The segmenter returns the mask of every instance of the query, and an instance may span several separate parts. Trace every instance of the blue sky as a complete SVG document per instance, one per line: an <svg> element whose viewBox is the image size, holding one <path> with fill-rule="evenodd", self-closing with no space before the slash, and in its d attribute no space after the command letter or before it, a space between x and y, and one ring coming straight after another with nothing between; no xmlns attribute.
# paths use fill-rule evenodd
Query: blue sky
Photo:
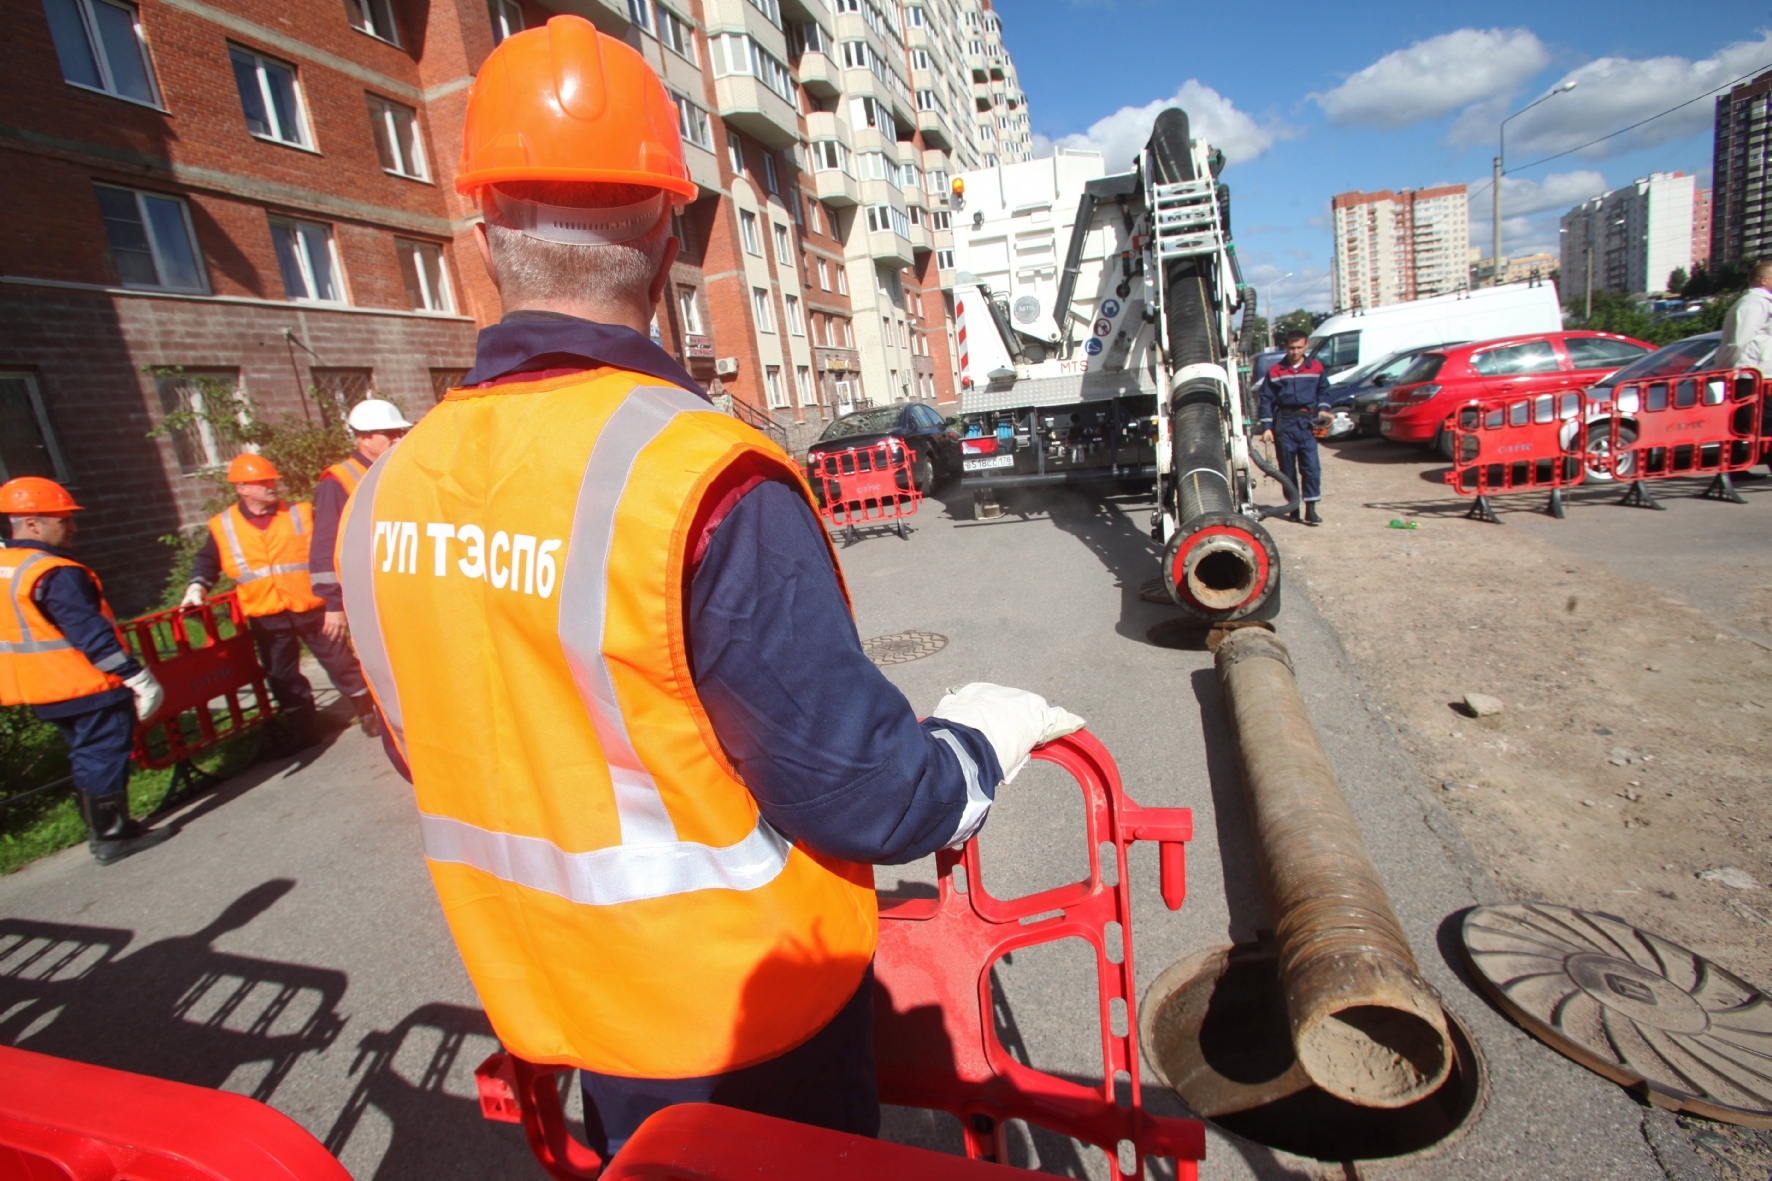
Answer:
<svg viewBox="0 0 1772 1181"><path fill-rule="evenodd" d="M1248 278L1280 309L1328 306L1328 199L1337 192L1470 182L1473 243L1489 252L1489 177L1498 121L1567 79L1578 84L1509 123L1503 201L1505 253L1556 250L1558 215L1588 197L1656 170L1685 170L1710 185L1712 98L1593 148L1515 173L1512 169L1626 126L1747 72L1772 67L1772 3L1507 2L1443 9L1417 2L1315 4L1181 3L1174 0L995 0L1041 143L1102 148L1112 169L1126 167L1158 110L1174 101L1189 110L1195 130L1227 149L1235 236Z"/></svg>

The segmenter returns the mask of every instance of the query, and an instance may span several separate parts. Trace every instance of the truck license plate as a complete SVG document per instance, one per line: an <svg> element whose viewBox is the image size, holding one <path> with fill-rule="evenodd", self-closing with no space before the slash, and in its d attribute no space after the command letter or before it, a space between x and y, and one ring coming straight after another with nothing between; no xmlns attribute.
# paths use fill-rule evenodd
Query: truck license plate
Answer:
<svg viewBox="0 0 1772 1181"><path fill-rule="evenodd" d="M1013 467L1014 461L1014 455L996 455L985 457L964 459L963 466L963 472L972 472L993 469Z"/></svg>

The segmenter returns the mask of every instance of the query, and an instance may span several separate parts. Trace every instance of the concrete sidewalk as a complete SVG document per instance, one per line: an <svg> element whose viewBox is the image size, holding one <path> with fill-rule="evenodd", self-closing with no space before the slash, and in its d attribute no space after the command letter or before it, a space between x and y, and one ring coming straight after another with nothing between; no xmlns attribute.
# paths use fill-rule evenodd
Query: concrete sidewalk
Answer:
<svg viewBox="0 0 1772 1181"><path fill-rule="evenodd" d="M354 728L300 761L259 766L178 816L176 840L105 870L74 849L0 881L0 1039L29 1049L256 1095L289 1114L327 1143L357 1177L381 1179L539 1177L517 1128L480 1121L470 1072L496 1046L450 941L422 864L409 788ZM1036 690L1084 716L1118 759L1130 794L1141 802L1194 808L1188 905L1172 915L1158 899L1154 849L1135 854L1135 952L1141 989L1175 958L1208 944L1248 939L1267 925L1209 655L1150 646L1144 632L1171 612L1137 600L1136 587L1156 572L1143 510L1061 494L1026 501L1035 511L986 523L952 519L929 499L908 542L881 532L841 552L864 638L915 628L950 638L942 652L886 671L923 713L947 686L984 679ZM1495 893L1364 694L1337 641L1302 596L1290 596L1281 623L1309 703L1428 977L1474 1032L1491 1074L1487 1103L1465 1135L1422 1159L1359 1166L1359 1175L1648 1179L1664 1175L1643 1136L1644 1110L1619 1090L1532 1041L1497 1015L1461 981L1446 935L1461 910ZM1079 877L1084 861L1080 799L1055 771L1036 767L1007 788L982 840L986 874L994 893L1017 895ZM999 969L1010 1027L1037 1068L1096 1076L1095 1003L1088 959L1055 945ZM1204 1177L1349 1176L1341 1166L1304 1162L1213 1132ZM1109 1176L1104 1159L1050 1134L1016 1135L1016 1160L1068 1175ZM887 1134L919 1143L952 1143L952 1129L915 1113L891 1112ZM922 865L881 871L881 884L929 877Z"/></svg>

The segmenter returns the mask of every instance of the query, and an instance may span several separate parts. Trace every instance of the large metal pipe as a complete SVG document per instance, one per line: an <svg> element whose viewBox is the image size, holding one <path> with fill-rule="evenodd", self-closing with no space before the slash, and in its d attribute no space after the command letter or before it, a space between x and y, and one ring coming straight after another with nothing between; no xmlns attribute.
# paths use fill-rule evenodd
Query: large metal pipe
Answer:
<svg viewBox="0 0 1772 1181"><path fill-rule="evenodd" d="M1263 628L1249 627L1228 633L1216 651L1217 668L1237 744L1263 884L1276 935L1279 973L1298 1062L1315 1085L1348 1102L1376 1108L1400 1108L1434 1092L1446 1078L1452 1062L1446 1019L1434 991L1423 978L1300 695L1285 644Z"/></svg>

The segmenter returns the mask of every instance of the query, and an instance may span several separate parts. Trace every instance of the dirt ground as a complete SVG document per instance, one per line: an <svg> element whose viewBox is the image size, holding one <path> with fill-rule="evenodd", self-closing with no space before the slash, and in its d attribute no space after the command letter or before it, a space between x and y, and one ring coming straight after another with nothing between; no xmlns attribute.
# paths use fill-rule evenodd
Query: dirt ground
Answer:
<svg viewBox="0 0 1772 1181"><path fill-rule="evenodd" d="M1647 513L1606 503L1616 493L1592 489L1554 529L1529 527L1522 510L1501 526L1461 519L1468 503L1434 482L1445 467L1417 449L1373 439L1324 448L1326 525L1312 529L1281 520L1269 523L1287 562L1287 594L1307 594L1332 623L1417 761L1505 892L1616 914L1698 951L1763 988L1772 987L1772 734L1772 654L1749 634L1772 630L1772 569L1761 566L1736 611L1706 615L1663 588L1636 582L1545 537L1581 527L1585 514ZM1772 513L1772 498L1763 480L1749 485L1750 507L1704 504L1706 513ZM1500 698L1505 709L1494 717L1467 717L1460 703L1470 691ZM1645 524L1639 563L1653 570L1651 524L1664 530L1670 513ZM1527 497L1511 507L1540 510L1543 499ZM1416 529L1391 529L1392 520L1414 521ZM1681 518L1703 528L1703 511ZM1732 868L1719 881L1698 875Z"/></svg>

